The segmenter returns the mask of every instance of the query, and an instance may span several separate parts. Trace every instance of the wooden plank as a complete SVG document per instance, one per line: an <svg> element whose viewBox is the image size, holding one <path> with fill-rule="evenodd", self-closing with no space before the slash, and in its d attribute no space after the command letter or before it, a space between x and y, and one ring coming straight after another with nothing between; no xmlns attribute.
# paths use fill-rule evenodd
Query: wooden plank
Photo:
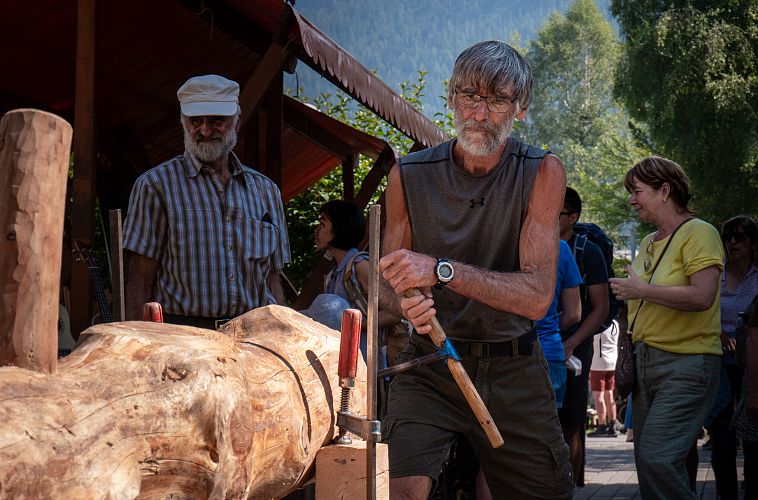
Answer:
<svg viewBox="0 0 758 500"><path fill-rule="evenodd" d="M95 112L95 66L96 0L77 0L77 34L74 124L74 163L73 202L71 214L71 241L80 241L91 246L94 238L95 185L96 165ZM72 306L70 310L72 335L76 338L89 325L92 309L90 275L86 265L74 262L72 266L71 281Z"/></svg>
<svg viewBox="0 0 758 500"><path fill-rule="evenodd" d="M110 229L111 273L113 312L113 321L125 321L125 301L124 278L124 260L123 243L122 222L121 209L116 209L109 212Z"/></svg>
<svg viewBox="0 0 758 500"><path fill-rule="evenodd" d="M59 309L61 258L66 192L66 182L72 135L72 128L65 120L52 114L36 110L22 109L6 113L0 121L0 226L3 232L0 242L0 365L13 365L32 370L51 373L56 370L58 346L57 332Z"/></svg>
<svg viewBox="0 0 758 500"><path fill-rule="evenodd" d="M367 487L366 482L366 441L355 441L349 445L332 445L321 448L316 458L316 500L353 500L366 498ZM380 500L389 500L389 477L388 448L386 444L376 444L376 498Z"/></svg>

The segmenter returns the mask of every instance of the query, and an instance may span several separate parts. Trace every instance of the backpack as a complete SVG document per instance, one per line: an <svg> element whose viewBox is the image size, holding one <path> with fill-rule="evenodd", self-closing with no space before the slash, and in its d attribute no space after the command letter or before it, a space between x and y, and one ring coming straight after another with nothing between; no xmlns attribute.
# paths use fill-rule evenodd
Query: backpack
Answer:
<svg viewBox="0 0 758 500"><path fill-rule="evenodd" d="M582 279L586 282L587 275L584 268L584 251L588 240L600 248L604 258L609 279L615 277L613 269L613 242L604 232L600 227L592 223L575 223L573 229L576 235L572 251L574 255L581 273ZM609 304L609 312L607 317L603 322L598 331L601 332L609 328L618 314L621 303L615 296L608 286ZM588 299L588 287L584 286L584 292L583 303L586 303Z"/></svg>

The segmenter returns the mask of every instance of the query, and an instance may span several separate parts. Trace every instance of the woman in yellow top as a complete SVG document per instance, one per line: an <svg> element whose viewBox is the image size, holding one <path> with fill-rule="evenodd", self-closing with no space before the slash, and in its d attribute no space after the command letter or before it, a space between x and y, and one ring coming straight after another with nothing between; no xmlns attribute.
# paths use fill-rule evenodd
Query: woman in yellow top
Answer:
<svg viewBox="0 0 758 500"><path fill-rule="evenodd" d="M629 202L636 210L640 219L656 226L657 231L643 238L640 252L628 270L628 279L610 279L611 288L618 298L629 301L629 323L635 345L637 376L632 408L636 465L642 497L648 499L694 499L686 466L686 457L712 405L718 385L721 354L719 288L724 256L719 233L713 226L692 216L688 204L691 197L689 179L677 163L660 157L647 157L626 173L624 185L631 194Z"/></svg>

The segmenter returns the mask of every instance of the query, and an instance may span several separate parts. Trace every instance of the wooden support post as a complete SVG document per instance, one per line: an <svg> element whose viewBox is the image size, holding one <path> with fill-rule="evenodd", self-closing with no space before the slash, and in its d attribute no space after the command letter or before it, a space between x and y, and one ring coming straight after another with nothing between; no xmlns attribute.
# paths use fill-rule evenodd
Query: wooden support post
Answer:
<svg viewBox="0 0 758 500"><path fill-rule="evenodd" d="M72 128L65 120L50 113L28 109L9 111L0 122L0 365L11 365L52 374L56 368L58 343L57 328L59 305L61 258L66 191L66 181L71 144Z"/></svg>
<svg viewBox="0 0 758 500"><path fill-rule="evenodd" d="M109 212L110 229L111 275L113 314L113 321L125 321L125 306L124 259L122 229L122 218L120 208Z"/></svg>
<svg viewBox="0 0 758 500"><path fill-rule="evenodd" d="M94 238L95 185L95 152L96 148L95 133L95 104L94 100L95 66L96 0L77 0L77 36L76 55L74 159L73 202L71 217L71 242L79 241L91 246ZM71 271L71 331L75 339L89 325L92 309L90 276L88 268L84 265L74 262Z"/></svg>
<svg viewBox="0 0 758 500"><path fill-rule="evenodd" d="M360 156L357 152L354 152L342 162L343 197L346 201L353 201L355 197L354 176L354 171L358 168Z"/></svg>
<svg viewBox="0 0 758 500"><path fill-rule="evenodd" d="M366 498L366 441L355 441L349 445L332 445L321 448L316 458L316 500L350 500ZM376 470L375 479L377 500L389 500L389 476L388 449L386 444L376 444Z"/></svg>

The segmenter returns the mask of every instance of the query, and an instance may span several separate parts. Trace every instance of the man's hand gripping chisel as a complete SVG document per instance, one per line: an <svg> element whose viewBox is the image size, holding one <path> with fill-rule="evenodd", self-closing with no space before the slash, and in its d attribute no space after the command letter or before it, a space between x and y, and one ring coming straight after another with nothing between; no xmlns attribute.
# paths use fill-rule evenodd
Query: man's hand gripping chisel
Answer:
<svg viewBox="0 0 758 500"><path fill-rule="evenodd" d="M436 357L446 356L447 365L451 373L487 436L493 448L498 448L504 444L502 437L485 405L465 370L460 362L460 357L448 339L437 318L433 317L430 322L432 328L429 335L434 344L442 351L443 355L430 355ZM420 291L414 287L405 292L406 297L421 295Z"/></svg>

